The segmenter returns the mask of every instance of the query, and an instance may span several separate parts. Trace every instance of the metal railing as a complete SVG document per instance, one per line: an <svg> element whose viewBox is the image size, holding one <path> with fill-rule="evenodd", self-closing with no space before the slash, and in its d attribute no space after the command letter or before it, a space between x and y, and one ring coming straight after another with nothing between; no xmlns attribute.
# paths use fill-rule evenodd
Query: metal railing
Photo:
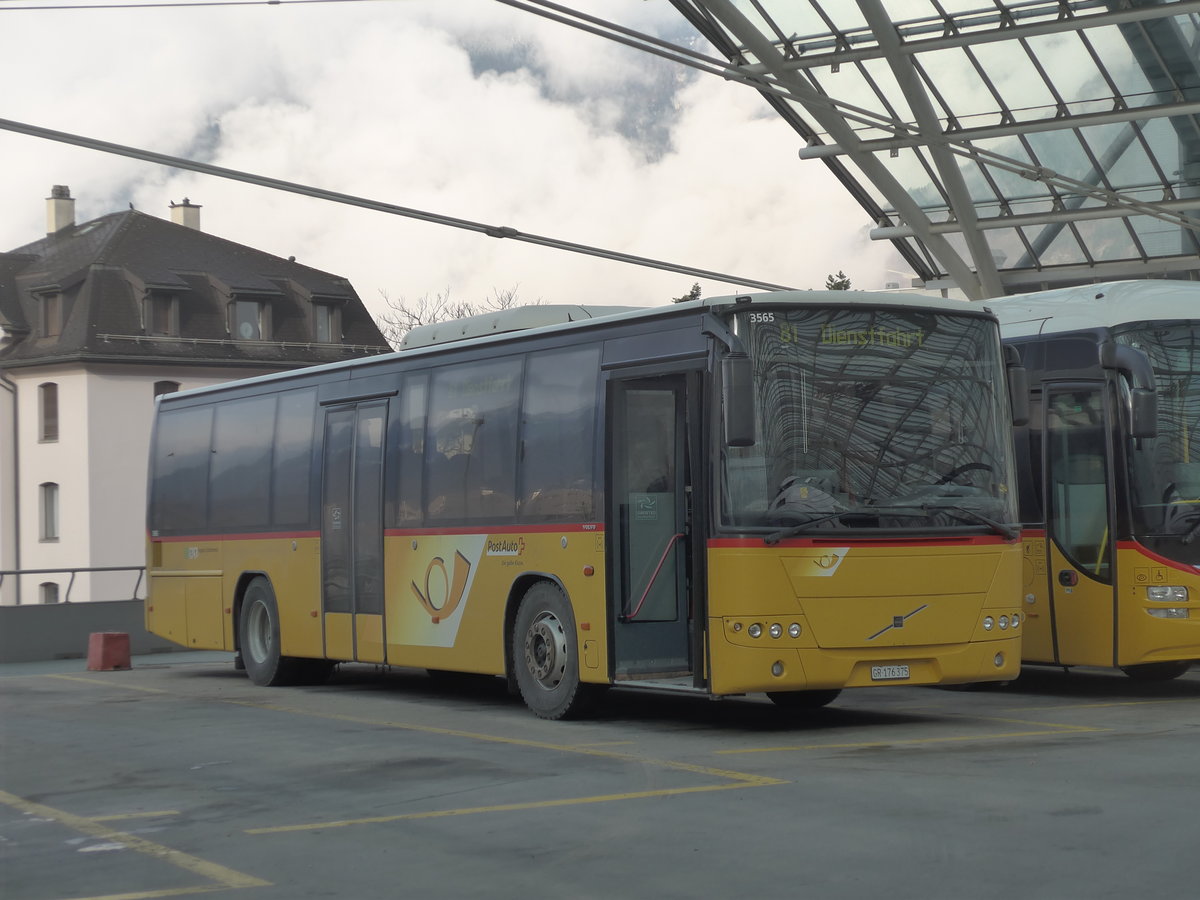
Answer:
<svg viewBox="0 0 1200 900"><path fill-rule="evenodd" d="M77 574L86 574L112 572L138 572L131 597L110 597L105 600L140 600L145 598L138 596L145 573L145 565L140 566L119 566L31 569L7 570L0 570L0 588L3 587L5 577L10 575L17 576L55 574L71 574L65 596L58 602L69 603L71 591L75 583Z"/></svg>

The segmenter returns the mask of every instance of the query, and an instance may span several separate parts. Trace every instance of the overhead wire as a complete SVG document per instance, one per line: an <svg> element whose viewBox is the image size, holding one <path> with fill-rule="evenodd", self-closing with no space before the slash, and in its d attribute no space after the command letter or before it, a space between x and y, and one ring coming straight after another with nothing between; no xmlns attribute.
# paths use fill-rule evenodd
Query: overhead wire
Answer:
<svg viewBox="0 0 1200 900"><path fill-rule="evenodd" d="M721 282L726 284L775 290L795 290L793 287L602 248L551 237L523 232L508 226L498 226L339 192L124 145L7 119L0 119L0 130L26 135L203 174L389 214L471 231L491 237L512 240Z"/></svg>

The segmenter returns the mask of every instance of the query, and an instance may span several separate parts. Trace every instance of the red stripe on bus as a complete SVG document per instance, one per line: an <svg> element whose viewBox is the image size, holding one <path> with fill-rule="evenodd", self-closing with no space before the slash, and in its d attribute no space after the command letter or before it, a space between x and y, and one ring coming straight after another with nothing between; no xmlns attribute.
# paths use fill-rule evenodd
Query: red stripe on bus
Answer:
<svg viewBox="0 0 1200 900"><path fill-rule="evenodd" d="M1169 559L1158 554L1135 541L1117 541L1117 549L1137 552L1149 560L1178 570L1193 575L1198 574L1198 568L1190 565Z"/></svg>
<svg viewBox="0 0 1200 900"><path fill-rule="evenodd" d="M776 546L783 547L814 547L837 546L870 547L911 547L915 545L927 546L982 545L1007 544L1011 543L1001 536L974 536L958 538L934 537L920 537L908 539L868 539L846 538L841 539L827 538L790 538L781 540ZM761 548L764 543L763 538L717 538L707 541L708 548Z"/></svg>
<svg viewBox="0 0 1200 900"><path fill-rule="evenodd" d="M174 542L210 542L256 540L277 540L318 538L321 534L316 531L298 531L294 532L271 532L227 534L197 535L150 537L151 542L169 543Z"/></svg>
<svg viewBox="0 0 1200 900"><path fill-rule="evenodd" d="M565 524L518 525L431 528L409 529L385 529L384 534L389 537L416 537L438 535L514 534L578 532L597 533L605 533L602 523L571 523Z"/></svg>

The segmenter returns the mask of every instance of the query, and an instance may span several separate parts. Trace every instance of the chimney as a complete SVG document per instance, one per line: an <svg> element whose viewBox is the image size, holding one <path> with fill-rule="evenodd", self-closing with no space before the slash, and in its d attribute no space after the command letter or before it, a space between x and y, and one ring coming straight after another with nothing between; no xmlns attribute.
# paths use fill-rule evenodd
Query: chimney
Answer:
<svg viewBox="0 0 1200 900"><path fill-rule="evenodd" d="M74 225L75 209L75 201L70 195L69 187L64 185L53 185L50 197L46 199L47 209L47 234L52 235L64 229Z"/></svg>
<svg viewBox="0 0 1200 900"><path fill-rule="evenodd" d="M186 196L182 202L178 204L172 201L170 205L173 222L195 230L200 231L200 212L201 206L192 204Z"/></svg>

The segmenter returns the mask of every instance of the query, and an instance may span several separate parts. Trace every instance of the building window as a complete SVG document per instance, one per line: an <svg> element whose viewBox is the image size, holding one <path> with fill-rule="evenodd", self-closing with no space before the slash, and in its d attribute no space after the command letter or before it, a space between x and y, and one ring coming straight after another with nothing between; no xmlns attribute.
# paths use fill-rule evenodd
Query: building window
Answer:
<svg viewBox="0 0 1200 900"><path fill-rule="evenodd" d="M165 394L176 392L180 389L180 383L167 380L162 380L154 383L154 396L156 398Z"/></svg>
<svg viewBox="0 0 1200 900"><path fill-rule="evenodd" d="M340 329L340 310L336 305L325 303L312 303L313 317L313 331L315 343L339 343L341 338Z"/></svg>
<svg viewBox="0 0 1200 900"><path fill-rule="evenodd" d="M269 339L269 325L267 311L264 304L254 301L237 300L232 304L233 326L231 330L235 340L256 341Z"/></svg>
<svg viewBox="0 0 1200 900"><path fill-rule="evenodd" d="M39 399L39 442L57 442L59 438L59 416L57 383L43 383L38 387Z"/></svg>
<svg viewBox="0 0 1200 900"><path fill-rule="evenodd" d="M40 487L40 541L57 541L59 537L59 485L55 483L42 483Z"/></svg>
<svg viewBox="0 0 1200 900"><path fill-rule="evenodd" d="M56 337L61 334L63 322L63 314L62 295L56 292L42 295L40 299L40 329L43 337Z"/></svg>
<svg viewBox="0 0 1200 900"><path fill-rule="evenodd" d="M147 297L144 302L144 328L147 335L154 336L179 336L179 310L177 297L171 296L152 296Z"/></svg>
<svg viewBox="0 0 1200 900"><path fill-rule="evenodd" d="M39 602L44 605L57 604L59 601L59 585L54 582L44 582L39 585Z"/></svg>

